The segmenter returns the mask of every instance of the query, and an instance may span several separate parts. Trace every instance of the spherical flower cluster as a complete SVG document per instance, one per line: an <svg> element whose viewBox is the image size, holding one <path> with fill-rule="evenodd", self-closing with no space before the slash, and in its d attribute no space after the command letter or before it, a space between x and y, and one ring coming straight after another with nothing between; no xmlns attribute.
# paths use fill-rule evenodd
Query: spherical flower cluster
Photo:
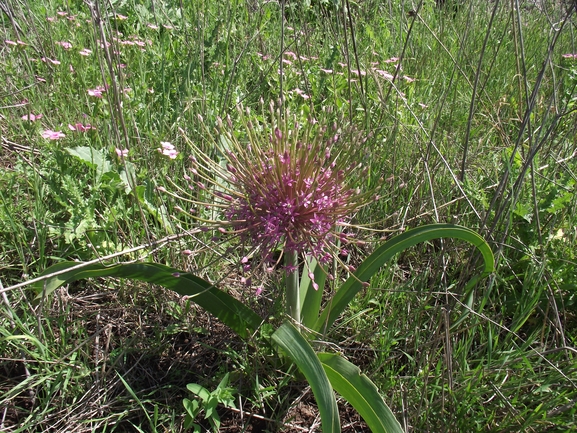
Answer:
<svg viewBox="0 0 577 433"><path fill-rule="evenodd" d="M271 253L279 248L286 253L310 254L324 264L329 261L339 240L335 228L345 222L358 206L355 197L360 194L348 186L347 177L354 166L342 167L335 158L331 158L331 147L338 142L338 135L325 142L319 137L309 143L291 139L277 127L270 138L270 148L255 150L252 144L240 155L228 150L228 182L241 194L233 195L219 195L224 201L228 200L228 206L223 213L226 219L246 243L257 246L266 258L270 258Z"/></svg>
<svg viewBox="0 0 577 433"><path fill-rule="evenodd" d="M348 142L341 139L336 125L329 130L312 119L304 123L304 127L286 112L282 112L271 104L272 125L252 124L249 111L239 111L243 128L239 138L234 134L232 121L228 118L226 127L219 119L218 140L206 128L206 134L219 150L219 162L191 143L194 153L190 175L184 175L190 183L190 188L200 194L198 200L193 200L197 207L191 210L195 218L205 226L217 227L221 233L238 236L243 243L258 251L265 262L272 262L277 252L284 254L294 253L315 258L321 263L328 263L352 238L346 230L354 213L371 200L371 193L362 193L353 186L363 172L360 162L361 142ZM207 209L211 212L218 210L218 219L207 218Z"/></svg>

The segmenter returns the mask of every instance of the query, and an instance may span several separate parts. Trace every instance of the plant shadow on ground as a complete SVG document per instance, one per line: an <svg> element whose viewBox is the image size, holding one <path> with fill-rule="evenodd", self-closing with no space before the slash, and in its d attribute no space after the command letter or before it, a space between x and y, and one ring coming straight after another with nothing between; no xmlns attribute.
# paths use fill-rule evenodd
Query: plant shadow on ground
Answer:
<svg viewBox="0 0 577 433"><path fill-rule="evenodd" d="M197 382L211 391L225 374L231 372L237 410L218 406L221 423L220 431L243 432L289 432L320 431L320 418L313 395L305 381L280 382L287 376L280 368L281 362L271 351L248 345L223 324L172 292L148 287L122 286L117 290L91 282L57 290L42 316L44 344L53 348L56 360L45 364L15 350L0 362L0 392L7 396L25 382L31 385L4 401L3 426L9 431L27 423L38 427L52 425L56 431L80 432L87 431L188 431L183 428L184 410L182 402L185 397L192 398L185 386ZM55 390L35 377L47 376L46 365L55 375L71 377L69 386L78 387L76 395L82 395L79 401L68 401L65 390ZM370 431L356 412L342 400L339 408L343 432L366 432ZM266 393L260 394L260 401L255 401L255 377L268 384ZM274 308L272 299L262 296L257 302L261 313ZM209 423L201 413L196 421L203 431L211 431Z"/></svg>

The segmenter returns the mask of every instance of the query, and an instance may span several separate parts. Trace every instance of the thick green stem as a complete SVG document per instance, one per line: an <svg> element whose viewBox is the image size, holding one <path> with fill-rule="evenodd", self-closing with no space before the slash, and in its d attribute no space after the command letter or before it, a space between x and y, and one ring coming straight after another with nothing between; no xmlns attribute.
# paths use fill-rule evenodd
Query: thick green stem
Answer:
<svg viewBox="0 0 577 433"><path fill-rule="evenodd" d="M299 281L298 258L297 252L285 252L285 268L287 269L286 274L286 291L287 313L290 317L294 319L297 323L301 323L301 314L299 290Z"/></svg>

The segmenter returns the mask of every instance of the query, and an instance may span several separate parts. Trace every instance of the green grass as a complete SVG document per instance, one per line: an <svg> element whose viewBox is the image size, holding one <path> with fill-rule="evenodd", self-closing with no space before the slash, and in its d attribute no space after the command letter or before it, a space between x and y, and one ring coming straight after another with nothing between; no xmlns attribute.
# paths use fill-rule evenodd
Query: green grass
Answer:
<svg viewBox="0 0 577 433"><path fill-rule="evenodd" d="M354 217L359 224L373 223L386 233L364 234L370 241L430 222L455 222L478 230L490 243L497 258L497 273L476 288L471 314L457 323L465 310L462 288L474 261L460 243L432 243L403 254L360 294L330 342L376 382L403 426L410 431L566 432L576 428L577 384L576 159L577 58L562 57L575 52L575 11L551 1L544 10L524 1L514 10L509 2L470 1L454 13L436 8L431 0L411 14L412 3L391 1L337 2L290 2L282 32L280 4L258 0L212 1L99 2L92 11L84 3L55 1L9 3L0 15L2 41L23 41L25 45L1 42L0 147L0 419L1 431L182 431L187 383L198 383L213 390L228 371L241 396L242 423L237 412L226 412L222 425L291 431L290 423L307 429L314 424L309 396L299 387L279 387L287 382L267 348L244 342L190 303L160 289L118 281L95 280L68 287L37 304L26 286L13 288L60 260L93 260L182 233L193 227L188 203L165 192L188 191L183 175L189 171L190 141L210 152L201 121L211 129L219 117L235 119L238 102L260 114L260 103L282 98L294 112L357 130L370 158L367 185L382 182L381 198ZM152 260L195 272L222 285L264 315L281 315L273 286L260 298L238 284L237 252L211 244L211 234L173 239L119 258ZM157 152L161 141L172 142L181 154L173 161ZM79 159L82 148L92 148L104 157L101 161ZM56 142L40 137L46 128L67 134ZM67 128L77 123L96 126L84 133ZM362 431L363 425L353 416L347 431ZM352 253L350 260L360 260L373 246ZM86 91L107 85L101 99ZM21 120L28 113L44 115L35 122ZM130 150L124 161L116 156L115 148ZM107 51L100 46L104 37L112 44ZM282 81L277 72L284 57ZM337 4L351 7L348 16ZM71 42L70 50L55 42Z"/></svg>

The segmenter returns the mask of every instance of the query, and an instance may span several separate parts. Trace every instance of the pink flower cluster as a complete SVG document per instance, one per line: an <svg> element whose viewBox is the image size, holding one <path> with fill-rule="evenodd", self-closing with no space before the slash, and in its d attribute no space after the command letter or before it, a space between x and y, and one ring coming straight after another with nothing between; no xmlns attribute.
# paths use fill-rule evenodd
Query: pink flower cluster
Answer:
<svg viewBox="0 0 577 433"><path fill-rule="evenodd" d="M58 41L54 43L58 45L59 45L66 50L67 50L72 48L72 44L70 42L64 41Z"/></svg>
<svg viewBox="0 0 577 433"><path fill-rule="evenodd" d="M69 124L68 123L68 128L72 131L82 132L86 132L92 129L96 129L97 128L89 124L84 125L80 123L76 123L75 125Z"/></svg>
<svg viewBox="0 0 577 433"><path fill-rule="evenodd" d="M43 114L38 114L36 115L32 113L31 113L21 117L22 120L26 120L31 122L35 122L37 120L41 119L43 116Z"/></svg>
<svg viewBox="0 0 577 433"><path fill-rule="evenodd" d="M179 153L176 149L174 145L173 145L169 142L160 142L161 146L161 148L157 148L157 151L171 159L175 159Z"/></svg>
<svg viewBox="0 0 577 433"><path fill-rule="evenodd" d="M96 88L92 89L87 89L87 92L89 96L92 96L97 98L101 98L103 97L103 93L106 92L107 88L104 86L97 86Z"/></svg>
<svg viewBox="0 0 577 433"><path fill-rule="evenodd" d="M213 190L205 183L188 179L200 190L209 191L215 198L215 207L223 210L224 221L218 222L219 230L230 227L229 233L237 234L243 243L259 249L264 260L271 261L276 250L280 249L286 253L310 254L322 263L326 263L340 251L341 246L352 240L343 232L337 231L337 226L344 226L350 215L368 202L367 196L350 186L354 178L351 174L360 167L354 156L357 149L340 141L338 133L328 134L326 129L316 127L315 122L311 121L303 128L296 124L290 129L286 124L276 125L269 139L259 140L253 129L248 132L250 143L241 145L232 133L223 132L232 148L223 150L227 163L226 171L210 162L208 157L199 152L193 162L192 174L208 182L214 182L209 175L202 175L210 167L224 180Z"/></svg>
<svg viewBox="0 0 577 433"><path fill-rule="evenodd" d="M123 149L115 148L115 151L118 157L122 159L123 158L128 156L128 149Z"/></svg>
<svg viewBox="0 0 577 433"><path fill-rule="evenodd" d="M226 219L236 222L234 226L235 230L241 233L241 237L253 245L259 245L264 252L270 254L283 242L285 252L310 253L322 262L326 262L332 257L330 245L334 242L332 231L334 227L345 219L351 209L351 199L355 196L355 191L347 187L346 179L347 171L336 167L336 160L332 158L330 149L337 139L328 143L324 150L310 144L299 143L295 146L288 146L283 133L277 127L272 138L272 147L253 160L238 159L236 155L229 153L231 179L243 194L235 199L230 198L229 207L225 212ZM228 197L220 195L226 202Z"/></svg>
<svg viewBox="0 0 577 433"><path fill-rule="evenodd" d="M58 140L65 137L64 133L60 131L55 131L48 129L42 132L41 136L46 139L51 140Z"/></svg>

